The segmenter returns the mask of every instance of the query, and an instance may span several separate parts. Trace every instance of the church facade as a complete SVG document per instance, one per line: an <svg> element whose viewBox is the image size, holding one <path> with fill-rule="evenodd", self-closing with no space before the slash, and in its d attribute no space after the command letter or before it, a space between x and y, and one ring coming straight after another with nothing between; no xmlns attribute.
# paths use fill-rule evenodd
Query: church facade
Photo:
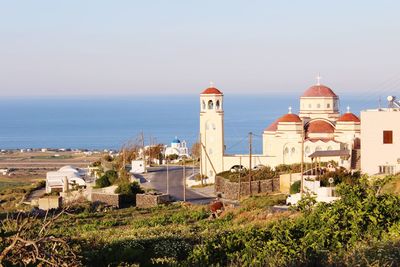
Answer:
<svg viewBox="0 0 400 267"><path fill-rule="evenodd" d="M304 162L310 162L316 158L326 162L334 160L341 166L348 168L356 168L354 159L358 154L360 142L360 131L361 123L359 118L348 109L346 113L340 115L339 106L339 97L328 87L319 83L307 89L300 98L300 114L294 114L289 106L289 112L278 118L263 131L263 153L259 155L252 155L251 162L251 167L262 165L273 167L282 164L300 163L303 155ZM200 137L202 149L200 173L211 178L217 173L227 170L236 165L240 165L250 168L250 155L229 155L225 153L224 128L223 93L212 85L200 94Z"/></svg>

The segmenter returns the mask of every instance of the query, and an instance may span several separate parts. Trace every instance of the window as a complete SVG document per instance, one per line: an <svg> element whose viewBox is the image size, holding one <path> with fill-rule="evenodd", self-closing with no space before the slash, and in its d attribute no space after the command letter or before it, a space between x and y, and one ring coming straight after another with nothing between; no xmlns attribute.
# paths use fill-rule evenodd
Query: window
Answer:
<svg viewBox="0 0 400 267"><path fill-rule="evenodd" d="M333 147L329 146L327 147L327 151L329 151L333 149L331 148Z"/></svg>
<svg viewBox="0 0 400 267"><path fill-rule="evenodd" d="M395 174L395 166L387 165L382 165L380 166L379 167L379 173L382 174Z"/></svg>
<svg viewBox="0 0 400 267"><path fill-rule="evenodd" d="M393 131L383 131L383 144L392 144L393 142Z"/></svg>
<svg viewBox="0 0 400 267"><path fill-rule="evenodd" d="M284 150L284 154L288 154L289 152L289 148L287 146Z"/></svg>
<svg viewBox="0 0 400 267"><path fill-rule="evenodd" d="M221 101L217 100L216 105L216 109L219 110L220 108L220 102Z"/></svg>
<svg viewBox="0 0 400 267"><path fill-rule="evenodd" d="M309 104L308 107L311 108L312 106L313 105Z"/></svg>
<svg viewBox="0 0 400 267"><path fill-rule="evenodd" d="M321 106L318 102L317 107L317 108L321 108Z"/></svg>
<svg viewBox="0 0 400 267"><path fill-rule="evenodd" d="M214 101L210 100L208 102L208 109L213 109L213 102Z"/></svg>
<svg viewBox="0 0 400 267"><path fill-rule="evenodd" d="M328 108L330 108L330 104L328 102L327 107Z"/></svg>
<svg viewBox="0 0 400 267"><path fill-rule="evenodd" d="M291 149L291 155L293 156L294 155L296 151L294 147Z"/></svg>
<svg viewBox="0 0 400 267"><path fill-rule="evenodd" d="M206 109L206 105L204 99L202 102L202 108L203 110Z"/></svg>
<svg viewBox="0 0 400 267"><path fill-rule="evenodd" d="M306 155L309 155L311 151L310 147L308 146L306 146L305 151Z"/></svg>
<svg viewBox="0 0 400 267"><path fill-rule="evenodd" d="M315 149L315 151L321 151L323 149L319 146L318 145Z"/></svg>

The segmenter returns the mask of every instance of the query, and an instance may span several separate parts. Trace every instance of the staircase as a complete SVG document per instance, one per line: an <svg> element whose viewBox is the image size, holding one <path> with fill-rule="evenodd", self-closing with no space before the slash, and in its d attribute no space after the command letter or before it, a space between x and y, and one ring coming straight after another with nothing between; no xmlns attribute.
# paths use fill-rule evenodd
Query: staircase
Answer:
<svg viewBox="0 0 400 267"><path fill-rule="evenodd" d="M351 169L361 170L361 153L360 149L353 149L351 155Z"/></svg>

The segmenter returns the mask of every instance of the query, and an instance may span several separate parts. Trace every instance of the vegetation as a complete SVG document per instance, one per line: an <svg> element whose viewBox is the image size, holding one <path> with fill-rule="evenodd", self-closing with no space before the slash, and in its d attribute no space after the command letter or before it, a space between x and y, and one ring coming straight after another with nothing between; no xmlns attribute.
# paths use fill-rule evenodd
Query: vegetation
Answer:
<svg viewBox="0 0 400 267"><path fill-rule="evenodd" d="M115 193L124 195L129 196L134 196L139 193L143 193L144 192L140 186L137 182L132 182L134 183L123 183L118 186L115 191Z"/></svg>
<svg viewBox="0 0 400 267"><path fill-rule="evenodd" d="M269 166L254 170L252 170L251 175L251 180L253 181L271 179L277 177L278 177L278 173L270 168ZM248 182L249 180L249 174L250 176L249 170L245 169L236 172L226 171L217 174L217 176L220 176L231 181L232 182L238 182L240 176L241 181L244 182Z"/></svg>
<svg viewBox="0 0 400 267"><path fill-rule="evenodd" d="M295 181L290 187L290 194L293 194L300 193L301 189L301 181Z"/></svg>
<svg viewBox="0 0 400 267"><path fill-rule="evenodd" d="M399 177L388 177L380 179L370 179L363 177L348 184L342 182L336 190L342 199L330 204L322 203L313 205L314 199L308 196L299 203L298 209L277 213L271 206L284 203L286 196L282 194L253 196L243 200L238 208L228 207L218 219L210 219L210 213L207 206L192 206L177 204L148 209L130 208L110 211L86 202L59 216L47 226L45 235L38 234L43 226L44 217L30 217L29 231L18 234L22 239L37 242L40 236L59 238L69 247L58 247L61 254L50 253L53 246L41 246L38 254L42 257L66 255L64 264L69 265L68 259L90 266L109 266L137 264L146 266L157 265L204 266L387 266L397 266L400 259L400 196L388 192L388 186ZM19 264L17 254L19 250L4 252L14 239L18 231L5 225L21 225L14 215L3 219L0 225L0 253L5 255L2 264ZM48 213L46 222L58 215ZM18 243L18 249L27 249L22 243Z"/></svg>
<svg viewBox="0 0 400 267"><path fill-rule="evenodd" d="M96 187L99 188L107 187L111 185L110 181L109 181L107 176L104 175L102 176L96 180Z"/></svg>

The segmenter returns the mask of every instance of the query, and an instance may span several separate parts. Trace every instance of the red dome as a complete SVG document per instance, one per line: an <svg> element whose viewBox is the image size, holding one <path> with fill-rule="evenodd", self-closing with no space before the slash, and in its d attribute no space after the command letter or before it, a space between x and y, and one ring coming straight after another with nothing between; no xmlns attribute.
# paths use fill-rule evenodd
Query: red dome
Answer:
<svg viewBox="0 0 400 267"><path fill-rule="evenodd" d="M325 121L319 120L315 121L313 121L308 124L307 129L306 129L308 133L334 133L334 127L329 123Z"/></svg>
<svg viewBox="0 0 400 267"><path fill-rule="evenodd" d="M338 119L338 122L360 122L360 119L354 114L349 112L344 114Z"/></svg>
<svg viewBox="0 0 400 267"><path fill-rule="evenodd" d="M308 89L303 93L302 97L337 97L337 96L329 87L322 85L314 85Z"/></svg>
<svg viewBox="0 0 400 267"><path fill-rule="evenodd" d="M222 95L222 92L216 88L214 87L210 87L206 89L200 94L211 94Z"/></svg>
<svg viewBox="0 0 400 267"><path fill-rule="evenodd" d="M267 131L276 131L278 126L278 123L281 122L293 122L295 123L302 122L302 121L298 115L290 113L288 113L279 118L271 124L264 130Z"/></svg>

